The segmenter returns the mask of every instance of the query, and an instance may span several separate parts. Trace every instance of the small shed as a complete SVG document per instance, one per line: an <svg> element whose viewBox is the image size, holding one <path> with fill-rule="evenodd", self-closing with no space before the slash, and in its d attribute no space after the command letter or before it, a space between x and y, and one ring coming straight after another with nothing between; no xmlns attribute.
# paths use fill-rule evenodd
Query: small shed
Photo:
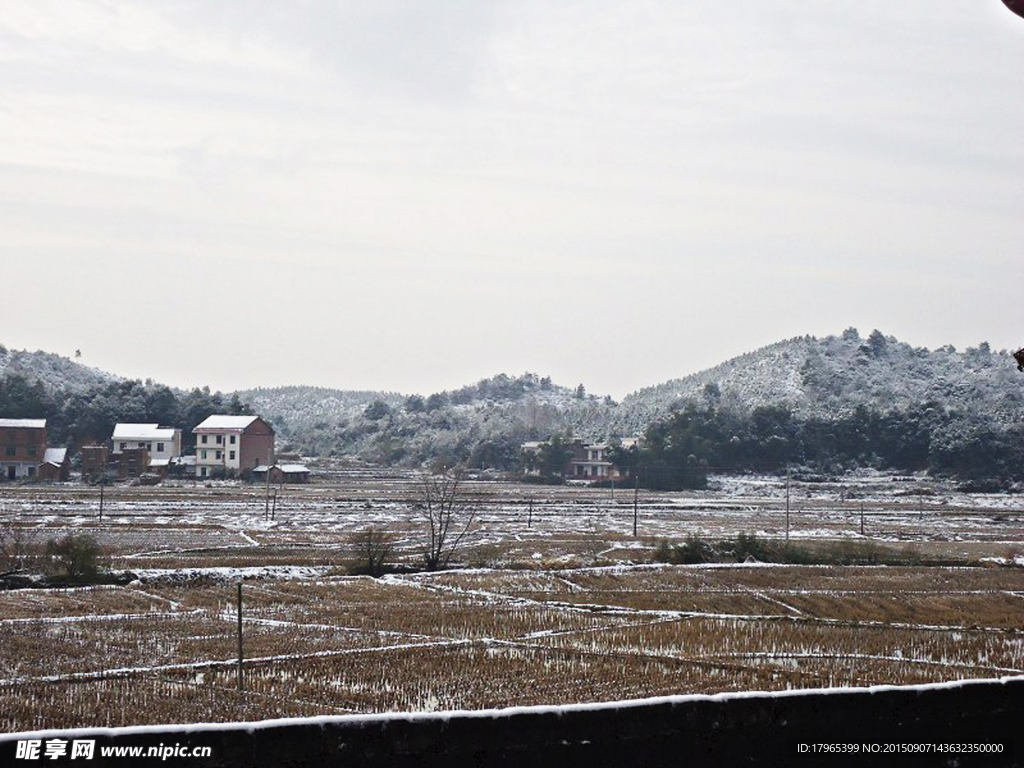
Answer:
<svg viewBox="0 0 1024 768"><path fill-rule="evenodd" d="M252 471L252 479L261 482L265 482L269 471L270 482L274 484L287 483L308 483L311 471L304 464L276 464L271 466L261 465L254 467Z"/></svg>
<svg viewBox="0 0 1024 768"><path fill-rule="evenodd" d="M70 465L67 448L47 448L44 453L43 461L38 468L38 476L41 481L68 481L70 473Z"/></svg>
<svg viewBox="0 0 1024 768"><path fill-rule="evenodd" d="M158 476L162 478L167 475L170 465L171 459L167 458L162 459L151 459L148 467L147 472Z"/></svg>

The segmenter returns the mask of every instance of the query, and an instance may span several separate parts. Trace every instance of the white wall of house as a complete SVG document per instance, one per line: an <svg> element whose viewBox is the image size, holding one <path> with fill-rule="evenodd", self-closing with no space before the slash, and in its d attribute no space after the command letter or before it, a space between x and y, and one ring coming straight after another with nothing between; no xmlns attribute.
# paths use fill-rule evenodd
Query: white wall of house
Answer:
<svg viewBox="0 0 1024 768"><path fill-rule="evenodd" d="M220 431L196 435L196 463L199 476L208 476L214 468L232 469L237 471L240 467L240 452L242 435L237 432ZM203 468L207 469L206 473L202 472Z"/></svg>
<svg viewBox="0 0 1024 768"><path fill-rule="evenodd" d="M0 480L6 480L13 479L17 480L35 477L37 473L38 462L3 462L0 466L2 469L2 476Z"/></svg>
<svg viewBox="0 0 1024 768"><path fill-rule="evenodd" d="M143 448L149 451L151 460L168 459L180 456L180 434L174 439L134 439L120 439L115 442L113 453L119 453L126 449Z"/></svg>
<svg viewBox="0 0 1024 768"><path fill-rule="evenodd" d="M181 430L177 428L161 428L161 429L140 434L133 434L129 431L121 430L121 433L112 438L112 453L117 454L126 449L142 448L148 450L151 460L163 460L181 456Z"/></svg>

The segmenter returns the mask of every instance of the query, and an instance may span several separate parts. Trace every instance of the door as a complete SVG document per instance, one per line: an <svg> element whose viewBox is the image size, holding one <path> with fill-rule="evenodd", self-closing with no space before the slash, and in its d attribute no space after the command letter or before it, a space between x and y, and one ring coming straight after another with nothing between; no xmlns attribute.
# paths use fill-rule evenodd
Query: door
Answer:
<svg viewBox="0 0 1024 768"><path fill-rule="evenodd" d="M16 466L10 465L7 470L7 476L10 481L16 479Z"/></svg>

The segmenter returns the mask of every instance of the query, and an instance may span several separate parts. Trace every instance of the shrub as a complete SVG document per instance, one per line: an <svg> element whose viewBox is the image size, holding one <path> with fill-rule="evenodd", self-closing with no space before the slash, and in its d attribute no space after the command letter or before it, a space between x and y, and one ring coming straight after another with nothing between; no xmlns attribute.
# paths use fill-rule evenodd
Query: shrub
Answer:
<svg viewBox="0 0 1024 768"><path fill-rule="evenodd" d="M49 561L49 571L54 575L65 577L72 581L83 582L93 580L100 572L100 559L101 551L96 539L87 535L69 535L57 541L51 539L46 546L46 555Z"/></svg>

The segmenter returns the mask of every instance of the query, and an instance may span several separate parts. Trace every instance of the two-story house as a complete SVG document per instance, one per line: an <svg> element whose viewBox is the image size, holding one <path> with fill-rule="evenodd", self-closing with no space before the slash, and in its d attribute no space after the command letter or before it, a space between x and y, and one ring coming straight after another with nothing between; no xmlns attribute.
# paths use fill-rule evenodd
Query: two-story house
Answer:
<svg viewBox="0 0 1024 768"><path fill-rule="evenodd" d="M115 425L112 437L112 453L116 455L128 449L144 449L148 451L151 462L159 461L164 463L181 455L181 430L173 427L162 427L154 423L119 423Z"/></svg>
<svg viewBox="0 0 1024 768"><path fill-rule="evenodd" d="M223 474L244 474L261 465L272 465L275 461L275 433L268 423L258 416L212 415L192 430L196 440L196 476L207 477Z"/></svg>
<svg viewBox="0 0 1024 768"><path fill-rule="evenodd" d="M0 465L3 479L14 480L36 477L39 465L43 462L47 447L46 419L22 419L0 418Z"/></svg>

